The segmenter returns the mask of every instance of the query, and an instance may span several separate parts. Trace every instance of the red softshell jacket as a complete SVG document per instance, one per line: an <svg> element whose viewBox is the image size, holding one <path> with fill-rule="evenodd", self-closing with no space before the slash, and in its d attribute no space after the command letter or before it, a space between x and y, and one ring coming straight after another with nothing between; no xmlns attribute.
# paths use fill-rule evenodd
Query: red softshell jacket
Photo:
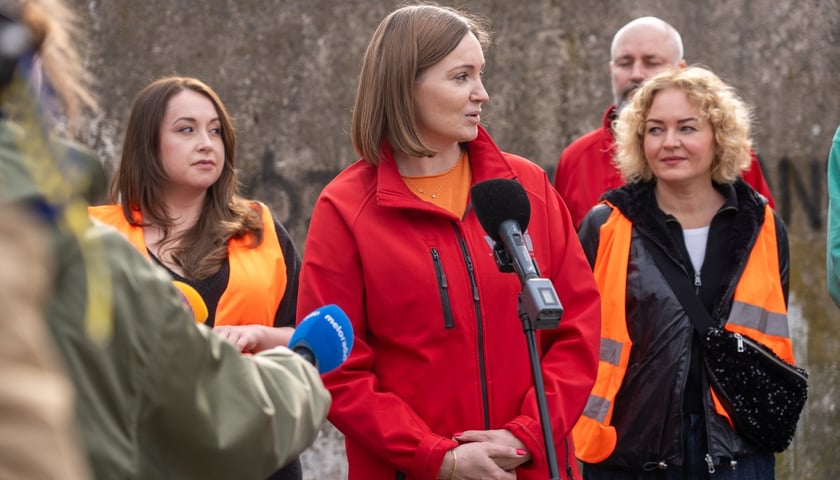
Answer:
<svg viewBox="0 0 840 480"><path fill-rule="evenodd" d="M361 159L340 173L321 193L313 213L305 246L298 305L298 317L324 304L336 303L347 313L354 327L355 343L349 359L340 368L322 377L334 397L329 419L345 435L350 480L435 479L446 451L457 446L451 435L470 429L508 429L525 444L534 459L517 470L517 479L547 479L548 470L523 325L519 318L517 297L522 287L516 273L500 273L492 254L492 244L469 205L462 219L414 196L403 183L386 142L378 168ZM598 290L567 211L543 170L526 159L501 152L482 128L477 138L468 144L473 183L492 178L516 179L524 186L532 207L527 232L542 277L552 280L565 310L556 330L538 330L538 342L559 467L576 469L569 432L580 415L596 376L599 343L600 305Z"/></svg>

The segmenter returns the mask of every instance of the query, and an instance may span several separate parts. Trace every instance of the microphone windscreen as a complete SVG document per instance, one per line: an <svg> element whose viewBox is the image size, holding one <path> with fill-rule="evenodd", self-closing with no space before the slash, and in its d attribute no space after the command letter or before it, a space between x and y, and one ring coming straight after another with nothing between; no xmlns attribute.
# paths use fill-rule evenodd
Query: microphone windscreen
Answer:
<svg viewBox="0 0 840 480"><path fill-rule="evenodd" d="M513 220L517 221L522 231L526 231L530 218L530 201L523 187L518 182L507 179L490 179L475 184L471 189L471 200L472 206L482 227L488 235L496 241L500 241L500 225L507 220Z"/></svg>
<svg viewBox="0 0 840 480"><path fill-rule="evenodd" d="M208 317L208 310L204 301L200 294L191 286L181 281L174 280L173 283L182 294L185 306L191 311L197 323L204 323Z"/></svg>
<svg viewBox="0 0 840 480"><path fill-rule="evenodd" d="M322 307L308 314L297 326L289 342L289 348L295 351L310 351L315 360L315 365L320 373L326 373L338 367L348 358L353 346L353 330L349 319L342 309L333 303Z"/></svg>

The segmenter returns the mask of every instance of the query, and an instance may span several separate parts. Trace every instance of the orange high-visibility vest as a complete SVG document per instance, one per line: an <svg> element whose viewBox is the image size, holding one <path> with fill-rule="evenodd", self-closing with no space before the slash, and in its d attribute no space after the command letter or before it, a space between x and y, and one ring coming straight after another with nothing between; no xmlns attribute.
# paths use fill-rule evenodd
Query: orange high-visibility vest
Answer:
<svg viewBox="0 0 840 480"><path fill-rule="evenodd" d="M250 236L230 240L228 246L228 255L230 267L230 275L227 287L218 301L214 325L246 325L255 324L273 326L276 313L286 288L287 281L284 255L275 230L273 219L267 206L255 201L254 207L260 209L263 223L263 242L256 248L249 248ZM90 206L88 210L90 216L114 227L123 233L133 245L151 261L145 242L142 226L132 224L126 219L121 205ZM132 211L135 222L142 223L140 211Z"/></svg>
<svg viewBox="0 0 840 480"><path fill-rule="evenodd" d="M596 381L583 413L572 431L577 457L586 463L597 463L606 459L615 449L617 438L616 428L610 425L615 399L623 380L628 365L632 343L627 327L625 303L627 270L633 224L613 205L613 211L601 228L599 246L593 273L602 295L602 328L599 367ZM767 206L763 224L735 290L734 301L725 329L748 336L771 348L778 356L793 365L794 359L787 319L787 311L780 276L774 214ZM713 392L712 397L717 413L730 419Z"/></svg>

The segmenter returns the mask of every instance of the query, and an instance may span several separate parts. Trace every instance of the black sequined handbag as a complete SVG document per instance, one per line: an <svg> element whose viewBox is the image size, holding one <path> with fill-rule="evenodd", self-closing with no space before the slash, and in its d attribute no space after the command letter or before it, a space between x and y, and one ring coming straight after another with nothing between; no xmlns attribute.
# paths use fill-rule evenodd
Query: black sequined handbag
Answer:
<svg viewBox="0 0 840 480"><path fill-rule="evenodd" d="M789 364L780 358L766 346L746 336L717 327L694 291L692 283L682 270L672 261L665 257L665 253L657 246L647 241L649 251L688 315L704 343L704 357L710 382L714 391L730 418L737 432L763 450L779 453L788 447L794 435L799 418L807 399L808 387L808 375L804 369Z"/></svg>
<svg viewBox="0 0 840 480"><path fill-rule="evenodd" d="M762 448L774 452L784 451L793 439L798 421L808 396L808 375L804 369L788 364L768 348L746 336L715 327L709 327L704 337L705 360L709 377L715 393L729 415L737 432Z"/></svg>

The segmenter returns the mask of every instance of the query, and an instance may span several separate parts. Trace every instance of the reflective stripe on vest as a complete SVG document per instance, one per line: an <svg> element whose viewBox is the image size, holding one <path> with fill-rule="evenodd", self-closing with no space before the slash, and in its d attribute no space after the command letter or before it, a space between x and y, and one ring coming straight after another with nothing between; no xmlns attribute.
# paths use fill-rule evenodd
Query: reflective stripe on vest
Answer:
<svg viewBox="0 0 840 480"><path fill-rule="evenodd" d="M617 434L610 424L615 400L628 365L631 343L627 329L625 303L627 269L633 224L612 205L612 213L600 229L599 247L594 269L595 277L602 295L602 324L601 353L597 380L583 413L573 430L574 441L578 458L590 464L605 460L615 449ZM748 336L768 346L783 359L793 364L792 346L788 329L787 314L779 271L778 255L774 216L770 208L766 206L763 224L735 290L733 306L725 328ZM729 419L714 392L712 396L716 412Z"/></svg>
<svg viewBox="0 0 840 480"><path fill-rule="evenodd" d="M727 330L743 334L767 346L782 359L794 365L794 358L787 316L787 310L779 275L778 250L775 225L775 217L768 206L765 210L765 219L760 233L751 251L749 260L734 293L734 302L725 326Z"/></svg>
<svg viewBox="0 0 840 480"><path fill-rule="evenodd" d="M775 272L779 271L775 218L770 207L766 207L763 225L735 291L733 304L724 329L739 333L759 342L768 347L782 359L791 364L795 364L787 317L787 312L780 277ZM734 429L733 423L715 392L710 388L711 395L716 412L727 420L730 426Z"/></svg>
<svg viewBox="0 0 840 480"><path fill-rule="evenodd" d="M617 437L615 430L610 424L613 411L615 396L622 382L628 365L631 343L626 326L625 313L626 274L629 257L632 224L613 207L613 212L601 228L599 246L593 272L600 291L611 293L601 297L601 309L602 319L612 319L609 323L602 320L600 354L597 378L582 415L572 431L576 454L580 460L590 463L597 463L607 458L614 449Z"/></svg>
<svg viewBox="0 0 840 480"><path fill-rule="evenodd" d="M230 271L227 287L219 299L215 316L215 325L243 325L256 324L273 326L276 312L286 288L287 282L285 260L269 209L263 204L256 202L253 207L260 209L263 226L263 241L258 248L249 248L250 238L247 236L230 240L228 247ZM125 235L135 248L150 258L145 242L142 227L130 223L126 218L120 205L90 206L88 210L90 216L114 227ZM140 212L132 212L136 222L142 222Z"/></svg>

